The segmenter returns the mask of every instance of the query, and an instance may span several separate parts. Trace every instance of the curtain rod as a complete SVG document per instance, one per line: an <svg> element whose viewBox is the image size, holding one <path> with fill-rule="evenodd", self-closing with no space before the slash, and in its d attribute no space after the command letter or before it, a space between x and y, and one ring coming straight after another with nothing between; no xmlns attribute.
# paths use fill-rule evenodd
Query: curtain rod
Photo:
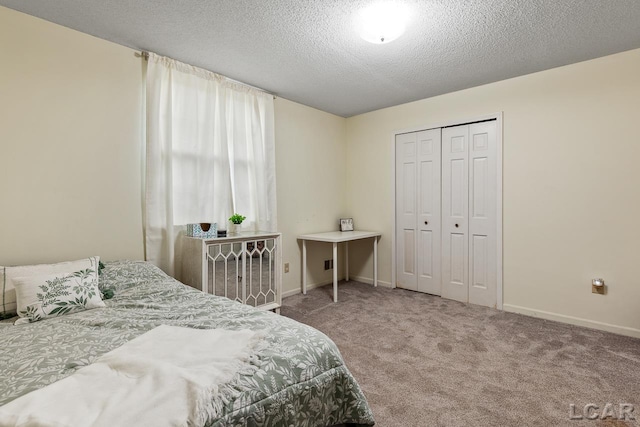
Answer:
<svg viewBox="0 0 640 427"><path fill-rule="evenodd" d="M228 80L232 81L232 82L264 93L270 95L275 99L278 98L276 94L265 90L260 88L255 87L251 85L235 80L225 76L222 76ZM145 51L139 51L141 52L136 52L133 54L137 57L143 58L144 60L148 60L149 58L149 52ZM217 75L218 73L213 72Z"/></svg>

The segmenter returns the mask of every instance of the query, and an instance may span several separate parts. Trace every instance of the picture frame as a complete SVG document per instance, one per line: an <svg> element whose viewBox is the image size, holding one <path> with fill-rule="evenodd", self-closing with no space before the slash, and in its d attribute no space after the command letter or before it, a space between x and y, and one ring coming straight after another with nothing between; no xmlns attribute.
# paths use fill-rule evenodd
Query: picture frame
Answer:
<svg viewBox="0 0 640 427"><path fill-rule="evenodd" d="M354 229L353 218L340 218L340 231L342 232L349 231L353 231Z"/></svg>

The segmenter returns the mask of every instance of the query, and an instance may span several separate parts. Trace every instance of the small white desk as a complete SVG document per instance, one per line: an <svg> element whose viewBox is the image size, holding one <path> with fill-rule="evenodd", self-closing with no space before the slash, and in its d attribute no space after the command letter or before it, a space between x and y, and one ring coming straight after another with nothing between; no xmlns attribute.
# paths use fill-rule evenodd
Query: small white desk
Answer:
<svg viewBox="0 0 640 427"><path fill-rule="evenodd" d="M311 241L326 242L333 243L333 300L337 303L338 285L338 270L337 247L338 243L345 242L345 280L349 281L348 243L350 241L369 238L373 238L374 265L373 278L373 284L377 287L377 241L381 234L380 232L364 231L350 231L346 232L334 231L329 232L325 232L302 235L298 236L298 240L302 240L302 276L303 294L307 294L306 242Z"/></svg>

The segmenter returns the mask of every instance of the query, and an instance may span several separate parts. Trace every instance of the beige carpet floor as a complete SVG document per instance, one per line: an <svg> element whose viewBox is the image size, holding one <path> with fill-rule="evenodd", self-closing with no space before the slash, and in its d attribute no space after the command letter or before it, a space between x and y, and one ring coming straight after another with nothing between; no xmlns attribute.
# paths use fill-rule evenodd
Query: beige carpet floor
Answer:
<svg viewBox="0 0 640 427"><path fill-rule="evenodd" d="M415 292L371 286L353 281L339 284L339 303L332 303L330 286L314 289L305 296L301 294L284 299L282 314L319 329L337 344L349 368L362 387L380 427L411 426L636 426L640 417L640 340L590 329L465 304ZM575 404L575 415L582 414L584 406L590 403L597 405L596 414L601 414L607 403L611 403L616 416L620 416L619 404L633 404L636 421L570 419L570 405Z"/></svg>

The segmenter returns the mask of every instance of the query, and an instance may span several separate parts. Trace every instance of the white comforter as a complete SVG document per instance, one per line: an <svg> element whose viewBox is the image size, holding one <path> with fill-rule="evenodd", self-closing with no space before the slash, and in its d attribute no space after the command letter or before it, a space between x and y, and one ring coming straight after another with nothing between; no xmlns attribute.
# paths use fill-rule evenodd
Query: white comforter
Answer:
<svg viewBox="0 0 640 427"><path fill-rule="evenodd" d="M99 358L96 362L57 382L28 394L0 407L0 426L56 427L171 426L203 426L208 419L216 418L213 402L221 385L231 380L234 375L249 364L249 360L264 334L247 330L240 331L193 329L162 325L140 336Z"/></svg>

